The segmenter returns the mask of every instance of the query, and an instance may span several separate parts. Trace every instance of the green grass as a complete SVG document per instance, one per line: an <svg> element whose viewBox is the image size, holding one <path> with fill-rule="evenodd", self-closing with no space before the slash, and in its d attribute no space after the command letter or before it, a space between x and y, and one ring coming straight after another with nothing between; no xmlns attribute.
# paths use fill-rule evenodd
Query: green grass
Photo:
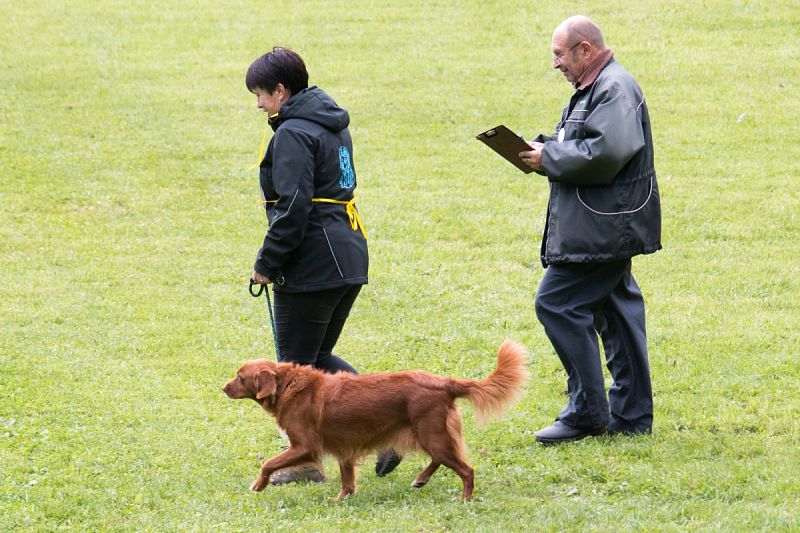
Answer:
<svg viewBox="0 0 800 533"><path fill-rule="evenodd" d="M797 168L800 9L790 1L580 2L555 8L524 2L208 2L28 2L0 0L0 478L0 530L38 531L329 530L479 531L582 530L797 530L800 487L800 190ZM507 336L530 347L533 379L523 399L503 420L479 429L466 406L465 434L478 477L474 503L459 503L460 480L445 470L418 492L409 487L426 458L410 457L387 478L376 478L368 461L361 469L358 493L341 503L327 501L338 489L338 471L330 460L328 483L247 491L262 458L275 454L282 443L271 421L254 403L228 401L219 389L244 359L273 354L263 303L249 298L246 282L265 222L259 207L256 176L246 168L253 162L265 124L242 80L248 63L275 44L293 47L307 59L312 79L351 112L360 207L370 232L371 274L338 347L361 372L418 368L455 376L482 377L492 369L497 345ZM522 175L473 139L476 133L501 122L530 136L554 126L571 89L550 66L549 40L553 28L568 15L581 12L600 23L617 58L641 81L652 115L664 215L664 251L633 262L646 299L657 420L651 438L595 438L566 447L541 448L532 433L552 420L563 403L564 373L533 313L533 297L542 273L537 254L548 190L542 177Z"/></svg>

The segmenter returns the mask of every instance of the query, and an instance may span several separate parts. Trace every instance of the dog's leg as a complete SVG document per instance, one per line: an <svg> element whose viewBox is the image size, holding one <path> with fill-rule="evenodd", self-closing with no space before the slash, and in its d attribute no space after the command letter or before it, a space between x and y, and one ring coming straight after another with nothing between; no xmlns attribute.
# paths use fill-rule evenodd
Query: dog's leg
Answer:
<svg viewBox="0 0 800 533"><path fill-rule="evenodd" d="M268 485L270 475L277 470L298 465L316 461L318 455L305 448L293 446L280 454L266 461L262 466L258 476L251 485L250 489L257 492L261 491Z"/></svg>
<svg viewBox="0 0 800 533"><path fill-rule="evenodd" d="M440 464L432 460L427 467L417 476L415 480L412 484L412 487L416 488L420 488L427 484L430 479L440 465Z"/></svg>
<svg viewBox="0 0 800 533"><path fill-rule="evenodd" d="M471 501L474 488L474 471L469 464L462 461L454 463L454 466L446 465L452 469L461 477L463 485L462 498L465 502Z"/></svg>
<svg viewBox="0 0 800 533"><path fill-rule="evenodd" d="M341 489L338 495L334 499L338 501L341 500L354 493L356 488L355 483L355 465L352 458L348 458L344 459L339 459L340 474L341 480Z"/></svg>
<svg viewBox="0 0 800 533"><path fill-rule="evenodd" d="M457 410L451 407L429 409L423 416L415 421L416 431L420 445L430 456L433 464L442 464L456 472L462 480L463 486L462 497L463 501L470 501L474 490L474 471L464 459L465 448L461 428L461 420ZM429 466L423 473L427 472L431 467Z"/></svg>
<svg viewBox="0 0 800 533"><path fill-rule="evenodd" d="M457 473L461 479L463 484L462 499L465 501L471 501L474 488L474 471L471 466L467 463L452 450L447 447L433 449L432 458L433 460L431 464L441 463Z"/></svg>

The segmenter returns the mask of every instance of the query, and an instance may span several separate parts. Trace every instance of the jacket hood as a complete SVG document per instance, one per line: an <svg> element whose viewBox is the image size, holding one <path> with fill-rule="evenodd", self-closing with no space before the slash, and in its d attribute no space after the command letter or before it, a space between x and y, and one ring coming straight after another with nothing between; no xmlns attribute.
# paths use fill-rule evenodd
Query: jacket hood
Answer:
<svg viewBox="0 0 800 533"><path fill-rule="evenodd" d="M347 111L337 105L333 99L317 86L312 86L301 91L294 95L281 107L278 115L268 120L274 132L285 121L291 119L303 119L315 122L334 132L338 132L348 127L349 123L349 115Z"/></svg>

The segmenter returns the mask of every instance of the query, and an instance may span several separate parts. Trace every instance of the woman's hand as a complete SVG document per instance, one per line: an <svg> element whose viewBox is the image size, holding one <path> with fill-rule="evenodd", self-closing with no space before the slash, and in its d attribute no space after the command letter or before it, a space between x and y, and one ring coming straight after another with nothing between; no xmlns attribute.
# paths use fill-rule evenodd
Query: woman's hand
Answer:
<svg viewBox="0 0 800 533"><path fill-rule="evenodd" d="M273 282L267 277L262 275L254 270L251 279L255 284L263 285L267 285Z"/></svg>

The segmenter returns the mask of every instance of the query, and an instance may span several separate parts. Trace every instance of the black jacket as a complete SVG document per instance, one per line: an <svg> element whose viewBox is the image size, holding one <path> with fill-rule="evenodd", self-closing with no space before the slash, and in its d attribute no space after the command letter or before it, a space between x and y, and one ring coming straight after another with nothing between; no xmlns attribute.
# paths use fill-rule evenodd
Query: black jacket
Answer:
<svg viewBox="0 0 800 533"><path fill-rule="evenodd" d="M274 133L260 167L260 185L269 223L269 227L253 269L274 281L276 291L307 292L367 283L368 267L368 253L365 233L360 225L354 229L345 205L318 200L350 201L356 185L352 142L348 129L349 115L318 87L310 87L295 94L282 106L278 115L269 119Z"/></svg>
<svg viewBox="0 0 800 533"><path fill-rule="evenodd" d="M554 137L539 136L536 140L545 143L542 149L542 163L551 188L546 223L540 252L543 265L573 262L602 262L626 259L636 255L655 252L661 248L661 219L660 200L654 165L654 154L648 110L641 90L633 77L618 63L612 59L588 88L576 91L563 113Z"/></svg>

